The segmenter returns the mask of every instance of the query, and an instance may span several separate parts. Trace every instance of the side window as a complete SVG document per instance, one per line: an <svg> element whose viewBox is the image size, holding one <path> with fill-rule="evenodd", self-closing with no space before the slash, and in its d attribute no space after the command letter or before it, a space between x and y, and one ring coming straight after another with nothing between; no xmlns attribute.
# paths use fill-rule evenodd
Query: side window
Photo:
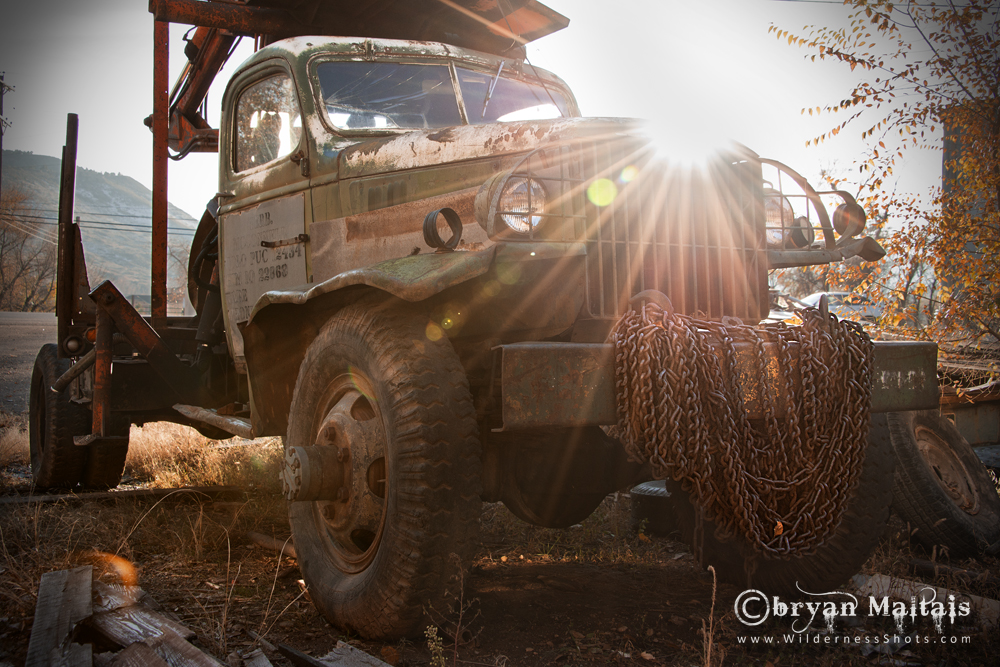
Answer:
<svg viewBox="0 0 1000 667"><path fill-rule="evenodd" d="M288 74L278 74L253 84L241 93L236 107L235 170L241 172L262 165L289 154L298 145L301 134L301 119L292 81Z"/></svg>

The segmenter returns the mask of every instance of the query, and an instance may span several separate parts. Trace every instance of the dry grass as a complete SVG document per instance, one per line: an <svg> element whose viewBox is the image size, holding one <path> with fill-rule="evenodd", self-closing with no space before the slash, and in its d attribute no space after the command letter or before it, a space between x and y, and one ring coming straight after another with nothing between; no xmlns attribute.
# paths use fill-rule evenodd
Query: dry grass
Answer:
<svg viewBox="0 0 1000 667"><path fill-rule="evenodd" d="M278 477L282 460L282 447L280 438L264 438L251 441L235 438L221 443L208 439L189 427L163 422L158 422L132 428L125 473L135 481L152 487L167 488L183 486L235 485L250 491L277 493L281 490Z"/></svg>
<svg viewBox="0 0 1000 667"><path fill-rule="evenodd" d="M30 461L27 419L25 415L17 415L0 411L0 466L4 467L17 464L26 464Z"/></svg>
<svg viewBox="0 0 1000 667"><path fill-rule="evenodd" d="M251 494L238 502L213 502L201 494L181 493L155 503L147 499L119 499L105 502L16 505L0 506L0 604L9 627L29 628L41 574L90 562L104 581L120 580L131 571L142 587L156 592L156 597L196 631L211 652L224 657L234 645L251 642L239 622L256 627L275 622L278 612L265 608L282 558L251 546L245 536L251 530L283 538L288 535L286 506L279 494L278 470L282 459L280 439L211 441L189 428L167 423L155 423L132 428L124 481L125 486L169 487L227 485L238 486ZM0 415L0 465L16 474L5 475L5 482L23 493L30 489L30 481L17 466L29 462L25 417ZM11 644L10 652L0 649L0 659L23 660L28 635L0 628L0 647ZM293 582L283 581L273 595L273 605L280 611L300 593ZM303 608L294 605L288 613L301 613Z"/></svg>

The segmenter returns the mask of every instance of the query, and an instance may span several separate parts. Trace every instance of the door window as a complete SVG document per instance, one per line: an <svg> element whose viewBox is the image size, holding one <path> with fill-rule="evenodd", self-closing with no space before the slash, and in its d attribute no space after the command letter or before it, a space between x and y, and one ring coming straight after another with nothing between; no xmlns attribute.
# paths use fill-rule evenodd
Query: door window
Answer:
<svg viewBox="0 0 1000 667"><path fill-rule="evenodd" d="M299 143L302 129L301 118L292 80L287 74L278 74L255 83L241 93L236 110L235 166L238 173L273 161L290 154Z"/></svg>

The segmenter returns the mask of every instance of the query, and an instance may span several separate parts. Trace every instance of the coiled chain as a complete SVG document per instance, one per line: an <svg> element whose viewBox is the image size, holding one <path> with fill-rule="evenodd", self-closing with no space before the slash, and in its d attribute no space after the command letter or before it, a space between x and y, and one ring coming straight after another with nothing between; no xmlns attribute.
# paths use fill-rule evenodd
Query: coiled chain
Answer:
<svg viewBox="0 0 1000 667"><path fill-rule="evenodd" d="M863 468L870 417L873 344L859 324L811 309L801 311L802 326L788 326L783 323L749 326L734 317L712 322L673 312L670 304L647 303L625 313L611 334L615 355L618 425L614 432L634 460L651 462L655 477L678 480L689 494L699 516L716 522L725 537L739 536L764 559L811 555L837 531L846 510L847 502ZM750 420L735 372L737 342L753 346L762 417ZM788 414L782 418L776 417L776 391L768 384L764 343L774 343ZM792 372L797 364L802 382L797 383Z"/></svg>

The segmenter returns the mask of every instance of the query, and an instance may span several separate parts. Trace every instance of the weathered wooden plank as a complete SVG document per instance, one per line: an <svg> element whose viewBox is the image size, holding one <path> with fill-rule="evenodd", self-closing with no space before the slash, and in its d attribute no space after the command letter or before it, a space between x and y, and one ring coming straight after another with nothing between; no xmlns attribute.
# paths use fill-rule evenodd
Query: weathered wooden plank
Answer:
<svg viewBox="0 0 1000 667"><path fill-rule="evenodd" d="M92 645L88 644L79 644L70 642L64 651L59 648L54 648L51 653L51 667L93 667Z"/></svg>
<svg viewBox="0 0 1000 667"><path fill-rule="evenodd" d="M58 649L58 656L63 653L62 649L76 624L91 615L91 592L92 566L88 565L70 570L64 570L45 573L41 579L25 667L49 667L54 649Z"/></svg>
<svg viewBox="0 0 1000 667"><path fill-rule="evenodd" d="M171 667L227 667L222 663L196 648L183 637L168 628L164 628L162 633L158 638L146 641L160 657Z"/></svg>
<svg viewBox="0 0 1000 667"><path fill-rule="evenodd" d="M135 605L145 596L145 592L139 586L129 586L121 584L107 584L97 580L93 585L93 591L94 613L113 611L120 608Z"/></svg>
<svg viewBox="0 0 1000 667"><path fill-rule="evenodd" d="M289 646L282 644L278 644L279 651L295 665L302 667L392 667L385 662L339 640L337 646L325 656L318 658L305 654Z"/></svg>
<svg viewBox="0 0 1000 667"><path fill-rule="evenodd" d="M321 657L320 660L329 665L339 667L390 667L389 664L361 650L342 641L338 641L337 646L326 655Z"/></svg>
<svg viewBox="0 0 1000 667"><path fill-rule="evenodd" d="M134 643L159 638L169 630L187 639L195 637L195 633L181 624L153 611L141 605L134 605L95 614L88 620L88 625L105 637L121 646L126 647Z"/></svg>
<svg viewBox="0 0 1000 667"><path fill-rule="evenodd" d="M244 667L272 667L272 663L268 659L261 649L256 649L242 658L243 660Z"/></svg>
<svg viewBox="0 0 1000 667"><path fill-rule="evenodd" d="M144 643L133 643L125 649L117 654L109 667L168 667L167 663L159 656L155 652L154 650Z"/></svg>

